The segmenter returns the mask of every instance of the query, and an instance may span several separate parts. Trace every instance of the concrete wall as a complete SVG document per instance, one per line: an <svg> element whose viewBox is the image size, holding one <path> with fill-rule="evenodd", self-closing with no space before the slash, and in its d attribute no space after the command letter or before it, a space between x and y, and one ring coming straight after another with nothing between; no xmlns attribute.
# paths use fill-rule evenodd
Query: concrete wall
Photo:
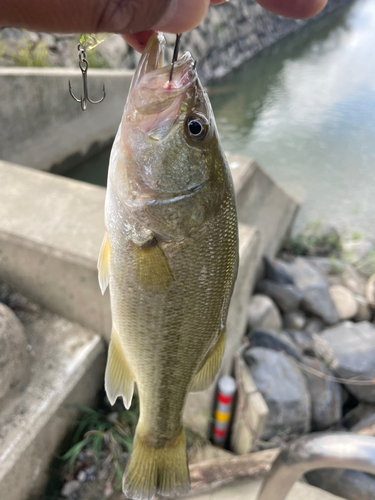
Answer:
<svg viewBox="0 0 375 500"><path fill-rule="evenodd" d="M79 98L82 91L82 78L79 70L26 68L0 68L0 159L43 170L51 170L55 172L63 172L81 162L83 158L96 153L112 140L118 128L132 76L131 71L90 70L89 79L89 94L93 100L101 98L103 82L105 83L107 95L102 105L89 105L86 111L82 112L79 104L72 99L68 90L68 81L71 80L73 93Z"/></svg>

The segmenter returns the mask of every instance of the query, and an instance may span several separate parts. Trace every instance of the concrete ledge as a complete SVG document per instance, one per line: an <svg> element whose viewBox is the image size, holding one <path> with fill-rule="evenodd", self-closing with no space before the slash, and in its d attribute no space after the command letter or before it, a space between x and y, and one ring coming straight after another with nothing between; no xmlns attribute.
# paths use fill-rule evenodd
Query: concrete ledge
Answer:
<svg viewBox="0 0 375 500"><path fill-rule="evenodd" d="M98 335L53 314L45 312L35 318L31 313L25 323L25 333L31 349L32 366L30 379L25 391L13 391L11 398L2 405L0 412L0 499L27 500L31 497L36 498L42 491L49 478L49 466L67 430L76 423L77 411L70 405L77 403L90 405L94 402L98 389L102 386L105 360L104 343Z"/></svg>
<svg viewBox="0 0 375 500"><path fill-rule="evenodd" d="M86 111L82 112L79 104L72 99L68 90L68 81L71 80L73 93L78 97L82 94L82 79L80 69L0 68L0 121L3 125L0 132L0 159L39 169L60 172L65 171L81 162L83 158L94 154L111 141L115 135L119 124L133 73L132 71L99 70L89 69L89 94L92 99L99 99L102 94L102 87L105 82L107 96L103 105L89 105Z"/></svg>
<svg viewBox="0 0 375 500"><path fill-rule="evenodd" d="M104 231L104 209L105 189L88 184L0 161L0 279L52 311L109 336L111 323L108 294L103 299L98 286L96 262ZM290 197L269 178L255 162L246 158L227 155L232 167L240 222L257 228L260 233L262 249L270 256L274 253L292 222L298 206Z"/></svg>

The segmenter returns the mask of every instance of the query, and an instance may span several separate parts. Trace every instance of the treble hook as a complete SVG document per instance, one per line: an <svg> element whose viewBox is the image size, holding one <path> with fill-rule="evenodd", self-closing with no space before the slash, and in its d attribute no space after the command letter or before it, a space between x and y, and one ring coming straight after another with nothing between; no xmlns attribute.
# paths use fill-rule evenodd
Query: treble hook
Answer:
<svg viewBox="0 0 375 500"><path fill-rule="evenodd" d="M177 60L178 56L180 40L182 35L182 33L176 35L176 39L174 49L171 66L171 68L169 80L171 82L172 80L174 68L174 65Z"/></svg>
<svg viewBox="0 0 375 500"><path fill-rule="evenodd" d="M106 95L105 89L105 85L103 83L103 95L101 99L97 101L94 101L89 98L88 93L87 75L88 63L86 56L85 50L78 43L79 59L79 66L82 73L83 83L83 99L81 94L80 99L76 98L72 91L70 79L69 82L69 90L70 94L74 100L80 103L82 111L86 110L87 106L87 101L93 104L97 104L101 103L104 99Z"/></svg>

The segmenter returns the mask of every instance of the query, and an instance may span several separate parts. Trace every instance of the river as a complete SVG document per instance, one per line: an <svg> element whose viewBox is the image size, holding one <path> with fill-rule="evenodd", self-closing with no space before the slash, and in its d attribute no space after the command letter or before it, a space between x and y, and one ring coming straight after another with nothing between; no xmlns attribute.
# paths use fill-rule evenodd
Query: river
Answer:
<svg viewBox="0 0 375 500"><path fill-rule="evenodd" d="M287 191L302 201L302 207L295 226L297 232L308 222L320 219L341 228L363 232L375 236L375 41L375 2L371 0L358 0L354 4L304 28L267 49L235 71L210 87L210 95L224 149L231 152L255 158ZM70 171L69 176L103 185L105 181L109 150Z"/></svg>

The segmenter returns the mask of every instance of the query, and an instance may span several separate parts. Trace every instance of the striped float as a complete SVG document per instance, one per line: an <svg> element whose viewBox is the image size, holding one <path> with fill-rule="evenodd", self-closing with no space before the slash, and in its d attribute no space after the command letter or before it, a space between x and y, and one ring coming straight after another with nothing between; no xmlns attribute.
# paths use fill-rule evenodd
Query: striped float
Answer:
<svg viewBox="0 0 375 500"><path fill-rule="evenodd" d="M218 388L216 406L213 430L213 436L212 438L215 445L223 445L226 439L229 427L235 391L236 391L236 383L233 377L225 376L218 381Z"/></svg>

